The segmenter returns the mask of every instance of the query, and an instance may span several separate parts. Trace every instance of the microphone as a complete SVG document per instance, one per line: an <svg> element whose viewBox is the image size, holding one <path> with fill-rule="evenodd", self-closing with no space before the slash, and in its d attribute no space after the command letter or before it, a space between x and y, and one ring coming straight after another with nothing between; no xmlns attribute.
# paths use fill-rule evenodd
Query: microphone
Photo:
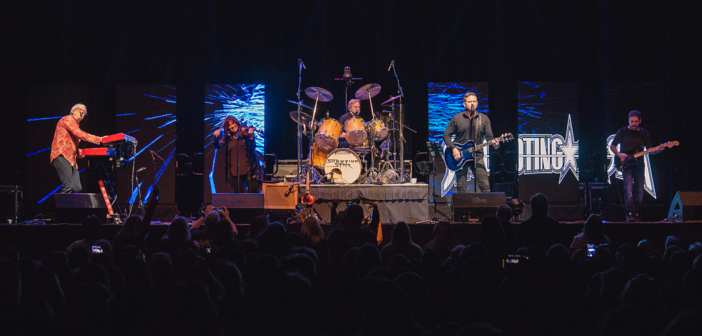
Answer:
<svg viewBox="0 0 702 336"><path fill-rule="evenodd" d="M306 67L300 58L298 58L298 62L299 66L300 66L306 70Z"/></svg>
<svg viewBox="0 0 702 336"><path fill-rule="evenodd" d="M146 167L142 167L138 169L137 168L136 173L138 173L147 169Z"/></svg>
<svg viewBox="0 0 702 336"><path fill-rule="evenodd" d="M292 189L293 189L295 185L293 183L292 186L291 184L285 193L284 192L285 197L288 197L292 191Z"/></svg>
<svg viewBox="0 0 702 336"><path fill-rule="evenodd" d="M390 64L388 70L389 72L394 64L394 59L393 59Z"/></svg>

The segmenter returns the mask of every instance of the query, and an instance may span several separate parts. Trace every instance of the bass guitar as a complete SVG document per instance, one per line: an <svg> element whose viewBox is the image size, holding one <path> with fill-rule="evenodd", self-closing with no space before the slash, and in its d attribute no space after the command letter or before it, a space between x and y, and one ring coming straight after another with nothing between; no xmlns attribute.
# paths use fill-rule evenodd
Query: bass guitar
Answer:
<svg viewBox="0 0 702 336"><path fill-rule="evenodd" d="M466 162L473 160L473 154L475 150L478 150L488 145L492 144L492 142L483 143L475 145L473 141L468 141L467 143L461 144L454 143L454 147L460 151L461 155L460 160L454 160L453 151L448 148L445 149L443 157L447 168L452 171L458 171L464 166ZM507 142L514 139L512 133L506 133L495 139L501 142Z"/></svg>
<svg viewBox="0 0 702 336"><path fill-rule="evenodd" d="M623 171L631 166L639 163L638 158L647 154L653 153L653 152L667 148L671 148L679 145L679 141L668 141L670 142L663 143L658 146L636 153L628 155L625 160L622 161L618 156L615 156L617 161L617 166L619 166L621 171Z"/></svg>

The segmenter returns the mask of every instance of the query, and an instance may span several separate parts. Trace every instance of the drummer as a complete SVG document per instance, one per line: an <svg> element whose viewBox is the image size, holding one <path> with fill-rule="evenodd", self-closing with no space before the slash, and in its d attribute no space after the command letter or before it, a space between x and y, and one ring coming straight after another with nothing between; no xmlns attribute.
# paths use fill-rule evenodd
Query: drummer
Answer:
<svg viewBox="0 0 702 336"><path fill-rule="evenodd" d="M339 121L342 126L345 125L346 121L354 117L360 117L360 100L356 99L351 99L348 103L347 107L349 111L340 117ZM338 148L349 148L349 144L346 140L346 133L344 129L344 132L339 136L341 140Z"/></svg>

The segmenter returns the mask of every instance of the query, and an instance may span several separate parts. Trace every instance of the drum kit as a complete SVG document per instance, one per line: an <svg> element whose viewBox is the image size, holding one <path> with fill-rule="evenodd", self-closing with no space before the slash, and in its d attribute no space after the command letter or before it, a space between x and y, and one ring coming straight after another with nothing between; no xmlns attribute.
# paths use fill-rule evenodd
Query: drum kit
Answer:
<svg viewBox="0 0 702 336"><path fill-rule="evenodd" d="M370 101L372 119L365 123L361 117L353 117L347 120L343 125L336 119L327 117L316 122L317 102L330 102L334 97L329 91L320 87L310 87L304 90L305 94L310 98L316 100L313 108L298 102L289 102L312 109L312 115L297 110L289 113L290 117L301 127L302 131L298 133L307 136L310 141L308 158L305 165L301 167L297 178L297 182L306 182L308 175L311 183L365 184L373 184L403 182L399 177L405 174L402 169L395 169L390 158L392 150L392 158L396 155L393 150L391 132L397 131L392 111L384 111L377 116L373 109L372 98L378 95L381 90L380 84L370 83L357 90L355 94L356 99ZM340 136L346 132L346 141L350 144L349 148L339 148ZM384 157L384 162L376 169L374 161L375 156ZM383 102L384 106L393 103L398 96ZM376 146L376 142L381 142L380 149ZM370 162L365 158L370 154Z"/></svg>

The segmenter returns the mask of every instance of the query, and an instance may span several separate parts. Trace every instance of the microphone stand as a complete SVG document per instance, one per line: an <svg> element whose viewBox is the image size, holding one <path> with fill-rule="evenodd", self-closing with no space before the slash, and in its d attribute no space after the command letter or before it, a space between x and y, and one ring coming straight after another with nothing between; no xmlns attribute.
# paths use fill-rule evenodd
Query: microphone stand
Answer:
<svg viewBox="0 0 702 336"><path fill-rule="evenodd" d="M301 162L302 160L301 156L302 144L302 136L301 132L302 132L301 128L302 126L300 121L301 107L301 101L300 97L301 87L301 75L303 67L302 63L299 61L299 66L298 89L296 94L298 104L297 113L297 176L299 177L301 175L302 169L301 171L302 166Z"/></svg>
<svg viewBox="0 0 702 336"><path fill-rule="evenodd" d="M237 170L237 174L236 178L237 182L237 188L236 192L240 194L240 185L241 181L240 176L240 166L239 168L240 162L240 152L239 154L240 148L239 138L241 131L242 125L240 124L238 128L237 133L235 139L236 152L237 160L236 158Z"/></svg>
<svg viewBox="0 0 702 336"><path fill-rule="evenodd" d="M392 69L397 81L399 98L399 121L400 125L399 127L400 159L400 163L399 167L400 171L399 183L405 183L404 154L404 146L405 140L403 134L403 130L404 126L403 121L403 106L402 99L404 96L403 90L400 84L399 78L396 72L396 68L393 60L391 63ZM396 160L396 170L398 165ZM394 158L397 160L397 157Z"/></svg>

